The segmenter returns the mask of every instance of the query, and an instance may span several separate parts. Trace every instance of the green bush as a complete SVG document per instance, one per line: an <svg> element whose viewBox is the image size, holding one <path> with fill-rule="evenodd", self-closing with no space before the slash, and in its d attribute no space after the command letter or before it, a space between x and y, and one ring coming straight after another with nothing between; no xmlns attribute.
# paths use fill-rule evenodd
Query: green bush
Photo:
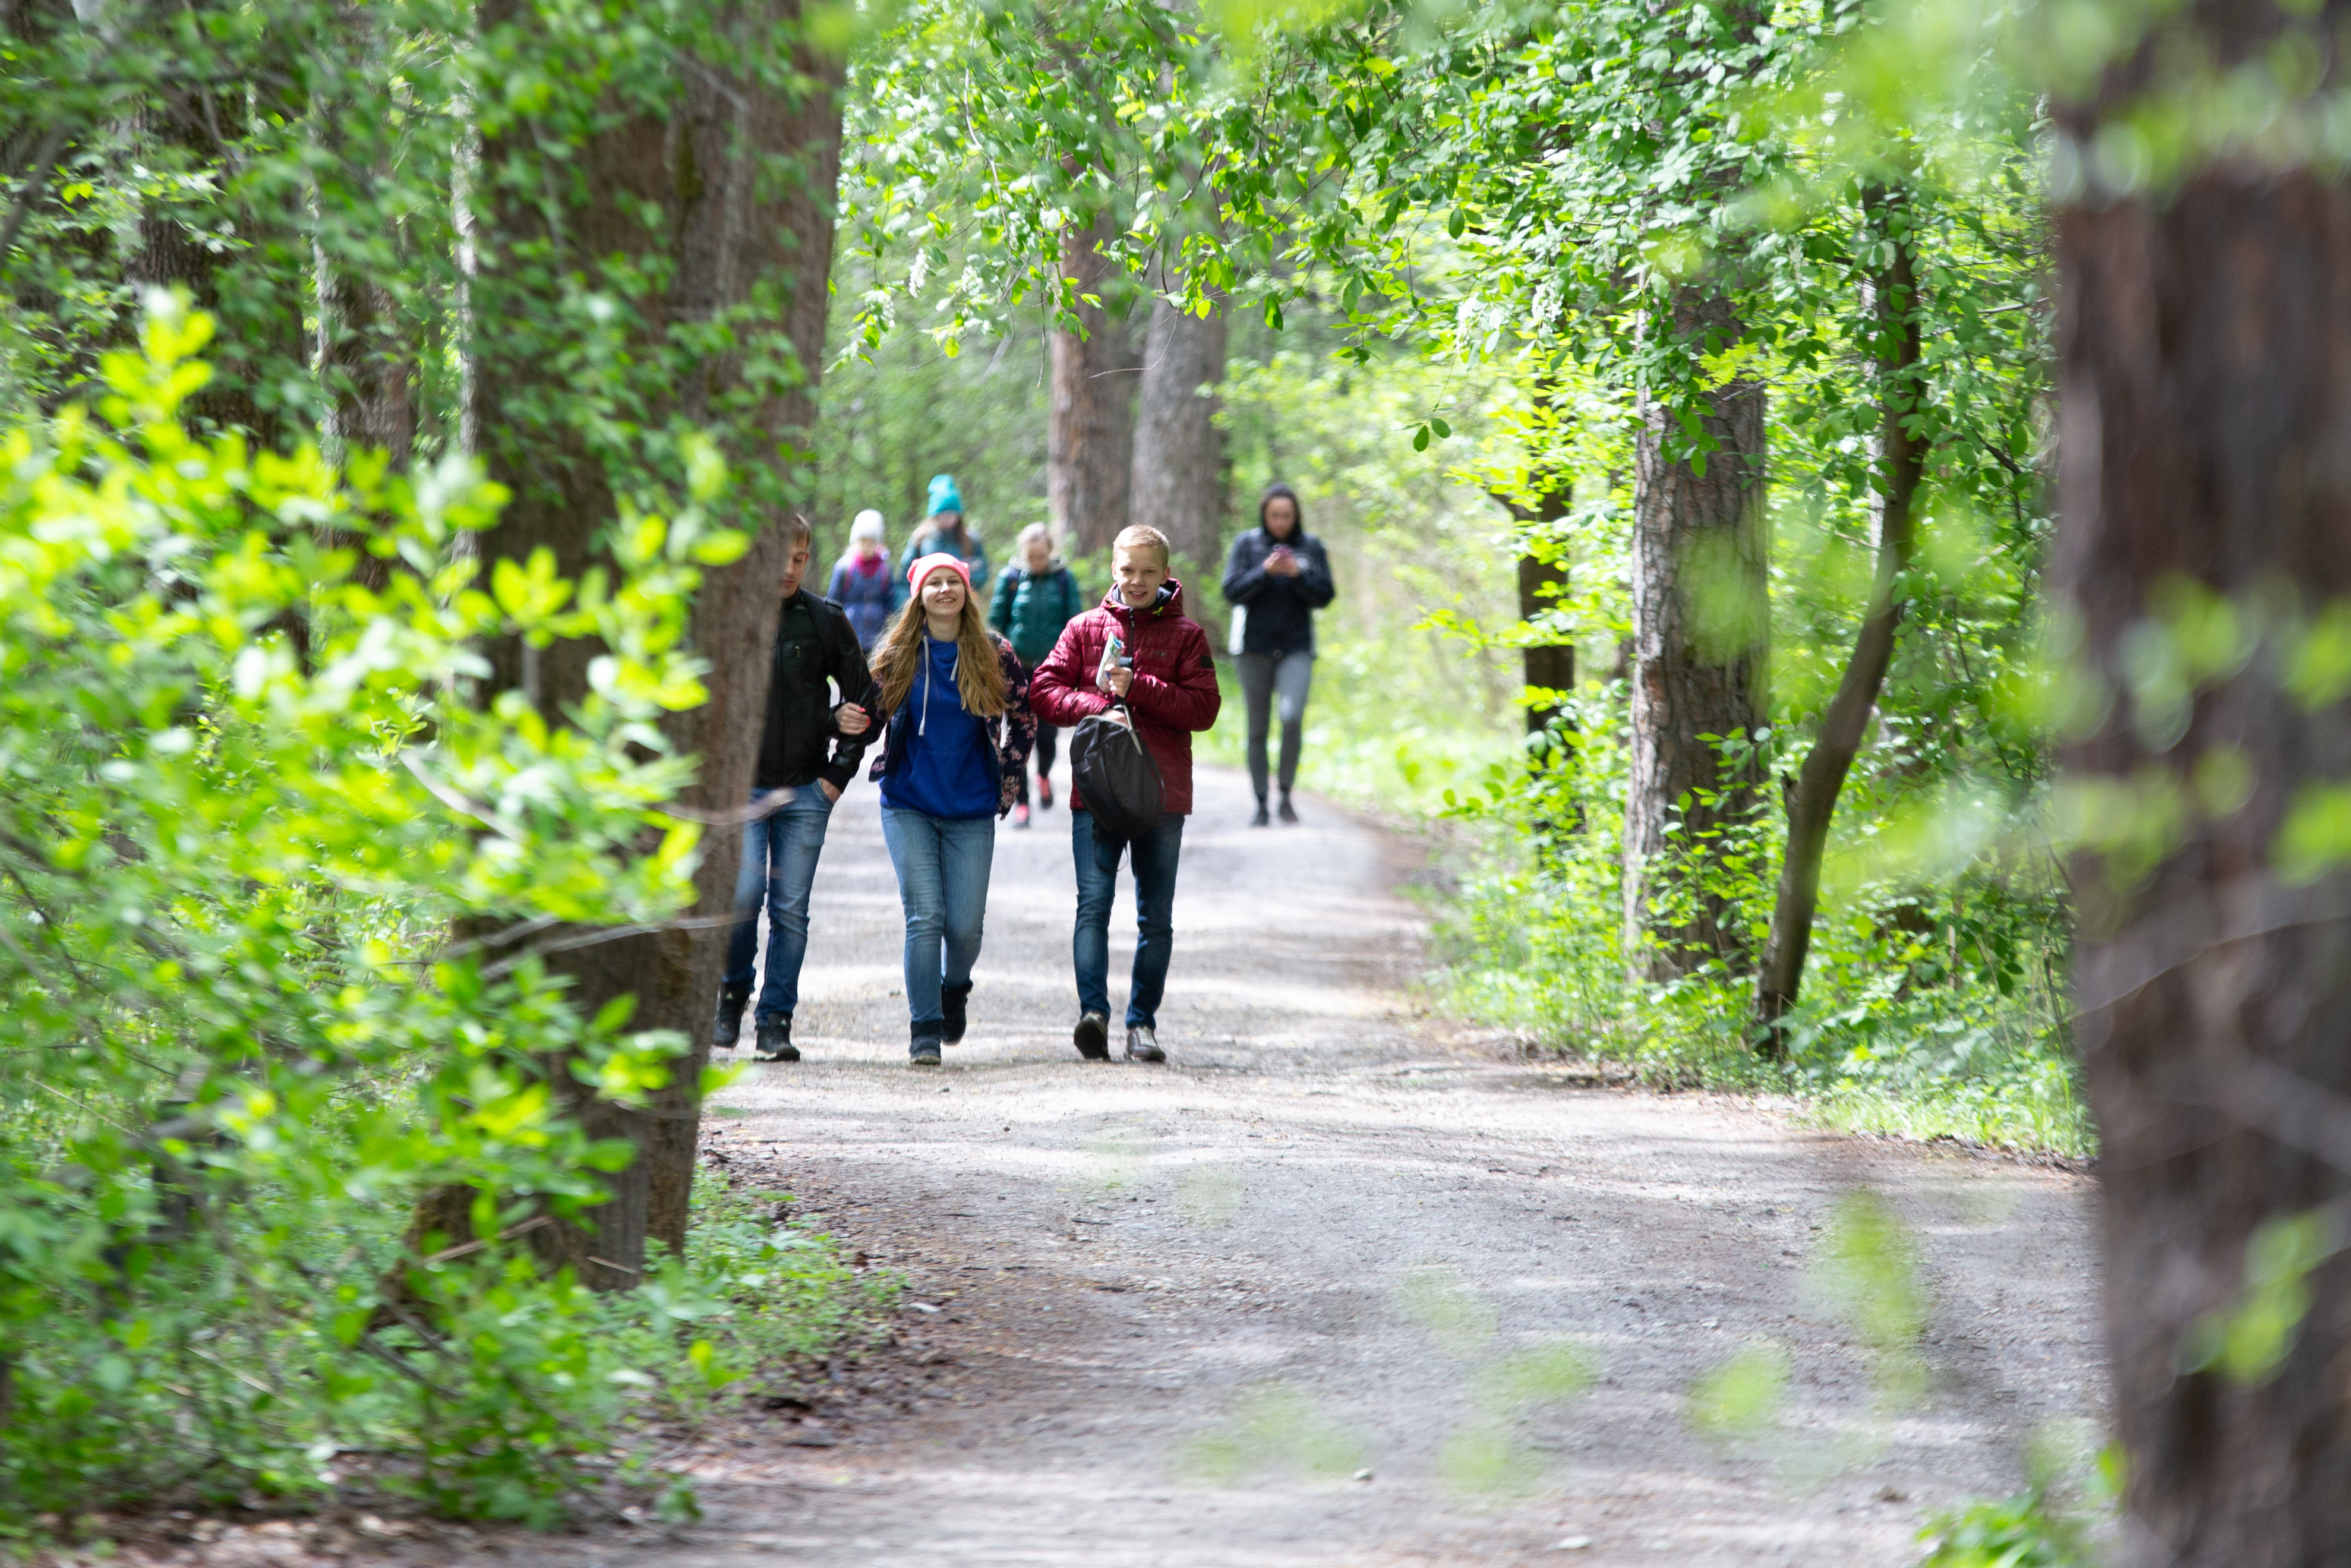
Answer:
<svg viewBox="0 0 2351 1568"><path fill-rule="evenodd" d="M308 447L287 458L187 434L175 412L204 380L208 319L158 298L138 353L108 354L101 402L0 435L0 1531L36 1517L162 1497L294 1496L366 1479L454 1512L544 1521L594 1474L580 1464L631 1414L683 1407L684 1379L715 1388L795 1333L831 1332L852 1296L821 1245L721 1218L644 1290L603 1299L541 1269L514 1237L541 1217L577 1214L632 1150L592 1140L561 1113L564 1072L622 1100L663 1084L682 1040L629 1029L625 1003L583 1019L522 942L492 949L450 933L663 921L687 898L698 831L658 810L688 775L653 721L704 695L681 633L701 566L734 558L745 543L689 505L671 518L629 517L610 547L620 570L563 582L546 556L479 572L469 536L493 520L502 496L460 460L407 477L363 456L339 474ZM515 695L476 698L483 638L600 638L593 695L558 728ZM418 1195L453 1185L474 1190L475 1245L405 1235ZM763 1271L789 1280L789 1332L733 1303Z"/></svg>
<svg viewBox="0 0 2351 1568"><path fill-rule="evenodd" d="M1829 1125L2085 1155L2093 1138L2070 1044L2062 985L2068 915L2053 865L1980 856L1938 876L1916 876L1903 856L1872 852L1902 809L1860 782L1847 789L1786 1062L1767 1062L1750 1048L1753 983L1741 954L1710 955L1689 974L1657 985L1633 977L1622 909L1623 748L1609 740L1624 725L1621 693L1589 688L1570 705L1568 726L1518 761L1492 765L1479 794L1450 794L1450 813L1482 832L1483 850L1444 911L1438 930L1439 990L1468 1015L1523 1030L1552 1050L1630 1063L1650 1082L1761 1089L1800 1094ZM1750 956L1762 949L1784 841L1784 818L1770 800L1700 844L1676 842L1654 871L1661 924L1701 896L1720 901L1725 925ZM1794 759L1766 755L1770 769L1793 768Z"/></svg>

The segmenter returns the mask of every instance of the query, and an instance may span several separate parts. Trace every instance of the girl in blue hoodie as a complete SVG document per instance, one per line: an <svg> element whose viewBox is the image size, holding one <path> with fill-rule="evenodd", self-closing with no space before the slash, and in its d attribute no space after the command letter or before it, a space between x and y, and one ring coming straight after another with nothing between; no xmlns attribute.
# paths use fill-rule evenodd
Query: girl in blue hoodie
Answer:
<svg viewBox="0 0 2351 1568"><path fill-rule="evenodd" d="M907 575L913 596L875 650L873 664L887 728L885 747L872 773L880 781L884 839L899 882L906 925L904 962L914 1066L938 1066L942 1046L963 1039L972 972L980 949L997 819L1011 810L1035 736L1025 671L1007 641L988 629L961 559L935 552L914 561Z"/></svg>

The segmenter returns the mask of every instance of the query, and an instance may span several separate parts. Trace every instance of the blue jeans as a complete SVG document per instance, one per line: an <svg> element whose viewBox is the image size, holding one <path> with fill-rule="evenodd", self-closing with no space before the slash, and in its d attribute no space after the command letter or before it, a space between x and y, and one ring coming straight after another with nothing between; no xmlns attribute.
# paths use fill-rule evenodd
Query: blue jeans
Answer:
<svg viewBox="0 0 2351 1568"><path fill-rule="evenodd" d="M1129 844L1129 856L1136 890L1138 940L1132 970L1126 1027L1155 1027L1155 1012L1163 996L1172 952L1172 913L1185 818L1167 814L1147 835ZM1115 878L1096 864L1089 810L1071 812L1078 896L1073 951L1081 1011L1108 1014L1109 925L1115 892Z"/></svg>
<svg viewBox="0 0 2351 1568"><path fill-rule="evenodd" d="M755 1011L758 1021L790 1018L796 1009L798 984L807 946L811 889L832 806L817 784L794 789L790 800L770 814L746 824L741 867L735 893L736 925L731 937L723 984L728 990L750 990L758 946L758 911L764 883L769 934L766 975ZM754 789L754 806L779 792Z"/></svg>
<svg viewBox="0 0 2351 1568"><path fill-rule="evenodd" d="M904 957L905 988L914 1039L936 1040L943 1034L942 986L967 985L981 947L997 821L993 815L972 819L943 819L885 806L882 809L883 836L899 883L906 924Z"/></svg>

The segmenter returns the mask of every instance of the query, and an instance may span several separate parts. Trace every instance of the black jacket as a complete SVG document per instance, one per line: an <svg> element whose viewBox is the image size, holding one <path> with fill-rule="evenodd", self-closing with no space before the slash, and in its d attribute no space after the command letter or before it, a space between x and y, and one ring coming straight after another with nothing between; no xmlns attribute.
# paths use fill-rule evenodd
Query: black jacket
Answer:
<svg viewBox="0 0 2351 1568"><path fill-rule="evenodd" d="M821 779L845 791L877 729L852 737L841 735L834 725L834 705L827 682L838 686L841 702L853 703L873 714L878 703L871 671L842 606L802 588L795 601L809 610L817 632L814 658L796 663L779 624L755 782L757 788L804 787Z"/></svg>
<svg viewBox="0 0 2351 1568"><path fill-rule="evenodd" d="M1335 591L1323 546L1302 530L1294 530L1287 540L1278 542L1261 526L1237 537L1231 548L1222 584L1223 596L1244 618L1239 653L1277 656L1314 648L1312 613L1332 602ZM1266 562L1280 543L1286 543L1302 569L1297 577L1277 576L1266 570Z"/></svg>

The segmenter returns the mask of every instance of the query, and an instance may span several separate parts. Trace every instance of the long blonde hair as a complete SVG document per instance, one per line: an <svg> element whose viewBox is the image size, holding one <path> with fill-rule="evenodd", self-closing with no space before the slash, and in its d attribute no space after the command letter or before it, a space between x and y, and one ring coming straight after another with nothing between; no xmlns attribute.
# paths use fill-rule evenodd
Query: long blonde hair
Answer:
<svg viewBox="0 0 2351 1568"><path fill-rule="evenodd" d="M976 716L992 720L1009 707L1009 693L977 595L968 586L957 623L956 684L965 711ZM881 688L881 706L885 714L894 714L904 702L926 657L926 617L919 589L909 599L875 648L871 663Z"/></svg>

